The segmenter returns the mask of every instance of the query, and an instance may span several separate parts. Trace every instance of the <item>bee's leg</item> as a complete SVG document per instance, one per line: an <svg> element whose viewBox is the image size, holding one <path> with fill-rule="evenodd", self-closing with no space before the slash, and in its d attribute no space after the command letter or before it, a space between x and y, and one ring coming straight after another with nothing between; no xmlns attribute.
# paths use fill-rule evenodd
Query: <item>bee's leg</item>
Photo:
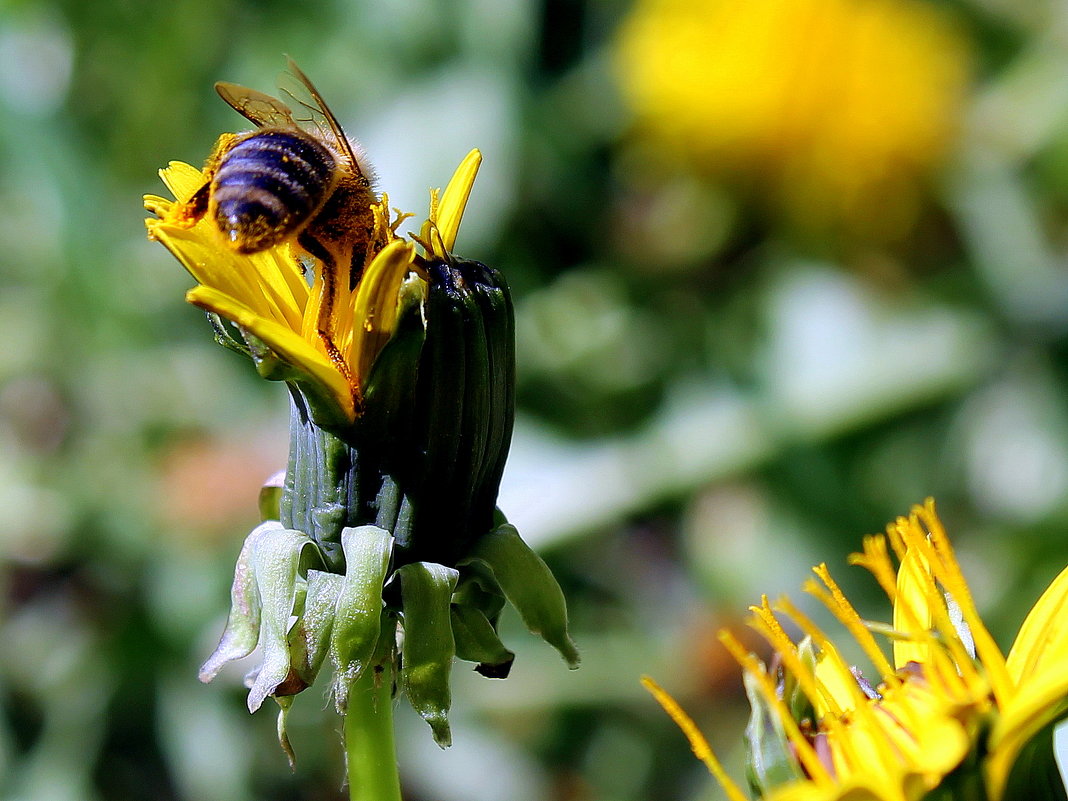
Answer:
<svg viewBox="0 0 1068 801"><path fill-rule="evenodd" d="M306 231L298 236L298 245L318 260L321 266L321 275L323 283L323 290L318 311L317 332L331 361L346 379L357 405L360 401L359 389L340 350L336 345L333 338L335 309L337 297L337 270L335 256L317 239Z"/></svg>

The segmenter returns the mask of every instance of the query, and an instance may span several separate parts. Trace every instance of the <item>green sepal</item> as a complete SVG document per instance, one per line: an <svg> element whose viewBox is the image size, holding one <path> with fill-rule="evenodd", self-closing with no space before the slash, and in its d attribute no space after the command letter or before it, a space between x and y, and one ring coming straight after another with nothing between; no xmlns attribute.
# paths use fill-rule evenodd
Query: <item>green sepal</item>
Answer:
<svg viewBox="0 0 1068 801"><path fill-rule="evenodd" d="M450 674L456 650L450 618L451 599L458 579L458 571L436 563L418 562L404 565L395 572L401 586L404 633L400 675L400 683L412 707L431 727L435 741L442 749L451 745L451 734L448 721L448 713L451 705Z"/></svg>
<svg viewBox="0 0 1068 801"><path fill-rule="evenodd" d="M279 707L279 711L276 725L276 729L278 741L281 748L285 754L291 770L295 770L296 764L296 756L287 733L288 715L293 703L293 696L282 696L274 698Z"/></svg>
<svg viewBox="0 0 1068 801"><path fill-rule="evenodd" d="M1055 759L1054 734L1059 722L1064 715L1063 710L1056 720L1046 725L1026 743L1014 761L1002 797L1007 801L1026 799L1030 801L1066 801L1068 795Z"/></svg>
<svg viewBox="0 0 1068 801"><path fill-rule="evenodd" d="M248 347L248 352L259 375L268 380L285 380L291 378L294 373L294 369L276 355L265 343L245 327L237 326Z"/></svg>
<svg viewBox="0 0 1068 801"><path fill-rule="evenodd" d="M491 528L507 521L497 519L496 500L510 445L514 421L515 399L515 331L514 310L507 282L500 272L480 263L467 261L462 265L472 277L471 284L485 329L489 373L488 424L486 435L487 448L476 480L477 494L473 500L476 516L473 520L477 528L484 525ZM480 516L484 514L489 516L484 522Z"/></svg>
<svg viewBox="0 0 1068 801"><path fill-rule="evenodd" d="M393 546L393 537L384 529L375 526L345 527L340 534L346 564L346 568L335 608L334 622L330 636L330 656L336 671L334 690L335 704L339 715L345 712L349 690L355 682L371 664L380 633L383 604L382 594Z"/></svg>
<svg viewBox="0 0 1068 801"><path fill-rule="evenodd" d="M457 657L465 661L478 663L474 670L487 678L507 678L515 658L515 654L504 646L486 615L477 607L453 604L450 611L453 635L455 640Z"/></svg>
<svg viewBox="0 0 1068 801"><path fill-rule="evenodd" d="M815 722L816 717L812 702L804 691L795 675L789 671L783 670L781 684L781 697L789 710L792 718L800 723L806 720ZM815 675L817 660L817 650L810 637L806 636L800 642L797 647L798 657L810 675Z"/></svg>
<svg viewBox="0 0 1068 801"><path fill-rule="evenodd" d="M245 540L236 562L231 590L231 606L226 625L217 647L200 668L198 677L201 682L210 682L226 663L248 656L255 648L258 641L261 615L260 596L251 565L252 555L259 540L274 531L284 529L278 521L268 521L255 528Z"/></svg>
<svg viewBox="0 0 1068 801"><path fill-rule="evenodd" d="M353 447L344 440L324 430L313 421L308 397L291 385L290 452L280 504L281 522L291 528L304 531L319 544L330 572L344 573L345 563L341 542L341 530L358 519L362 511L361 488L356 469L359 456Z"/></svg>
<svg viewBox="0 0 1068 801"><path fill-rule="evenodd" d="M217 647L201 667L199 677L202 682L210 682L226 663L245 657L260 645L264 653L264 661L249 696L249 707L252 712L261 705L264 698L289 677L288 648L284 641L290 618L303 604L303 582L300 576L310 565L323 566L317 549L312 541L300 532L285 529L278 521L267 521L259 526L247 537L237 561L231 592L231 608L225 629Z"/></svg>
<svg viewBox="0 0 1068 801"><path fill-rule="evenodd" d="M289 634L289 646L292 666L302 680L309 686L314 682L330 648L330 637L333 627L336 607L344 579L341 575L310 569L307 574L304 608Z"/></svg>
<svg viewBox="0 0 1068 801"><path fill-rule="evenodd" d="M750 718L745 731L746 751L746 771L750 789L761 798L774 788L789 781L805 777L793 756L790 745L778 713L769 706L760 689L755 677L743 671L743 683L751 708Z"/></svg>
<svg viewBox="0 0 1068 801"><path fill-rule="evenodd" d="M470 607L480 611L494 627L506 602L505 597L492 572L482 561L466 563L453 598L453 604L460 607Z"/></svg>
<svg viewBox="0 0 1068 801"><path fill-rule="evenodd" d="M278 528L259 538L251 554L250 564L260 596L261 616L259 631L259 646L262 652L262 663L249 690L248 707L250 712L255 712L270 694L293 695L307 687L293 669L290 656L289 635L294 614L299 616L304 607L306 583L301 577L311 566L323 567L316 544L303 532Z"/></svg>
<svg viewBox="0 0 1068 801"><path fill-rule="evenodd" d="M556 648L571 669L577 668L580 660L578 652L569 634L566 604L561 588L545 563L521 538L513 525L505 524L482 536L475 544L468 557L458 563L459 568L479 561L488 568L507 599L516 609L528 629Z"/></svg>
<svg viewBox="0 0 1068 801"><path fill-rule="evenodd" d="M247 345L236 340L228 331L222 317L216 313L212 312L206 312L206 315L213 330L216 343L230 350L243 356L251 358L251 353Z"/></svg>
<svg viewBox="0 0 1068 801"><path fill-rule="evenodd" d="M263 485L260 490L258 500L258 506L261 522L272 521L280 521L280 508L286 472L282 470L272 475Z"/></svg>

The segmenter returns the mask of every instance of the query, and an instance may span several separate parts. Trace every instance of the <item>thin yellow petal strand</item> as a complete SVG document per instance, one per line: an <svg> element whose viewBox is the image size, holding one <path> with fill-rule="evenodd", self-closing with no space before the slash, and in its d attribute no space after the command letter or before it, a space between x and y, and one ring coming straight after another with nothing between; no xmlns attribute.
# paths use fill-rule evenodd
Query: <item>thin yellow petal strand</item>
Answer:
<svg viewBox="0 0 1068 801"><path fill-rule="evenodd" d="M477 149L473 149L467 155L456 170L440 199L435 222L441 235L442 243L446 251L453 250L460 223L482 160L481 152Z"/></svg>
<svg viewBox="0 0 1068 801"><path fill-rule="evenodd" d="M870 729L874 723L867 698L837 648L816 625L787 599L778 601L779 608L792 619L819 649L820 657L817 662L816 677L823 698L834 698L842 713L829 713L829 705L822 707L817 706L817 713L831 729L833 741L840 750L840 756L849 770L854 771L862 767L871 770L879 766L886 770L895 763L895 754L887 748L887 744L879 737L870 738L864 745L863 751L857 749L856 737L846 736L845 727L839 725L839 720L851 711L857 721L864 721ZM866 727L853 724L848 730L854 733Z"/></svg>
<svg viewBox="0 0 1068 801"><path fill-rule="evenodd" d="M864 552L851 554L849 558L849 564L864 567L874 576L888 598L892 603L896 602L896 579L895 572L888 553L886 536L878 535L864 537Z"/></svg>
<svg viewBox="0 0 1068 801"><path fill-rule="evenodd" d="M810 703L815 707L826 707L832 715L839 716L843 712L836 699L821 693L812 673L799 658L794 644L776 619L766 596L762 596L761 607L751 606L750 611L754 613L754 617L747 624L763 636L779 655L785 668L795 677Z"/></svg>
<svg viewBox="0 0 1068 801"><path fill-rule="evenodd" d="M187 300L194 305L219 314L248 330L262 341L285 362L307 373L331 395L350 420L354 418L354 405L348 383L331 361L296 332L280 324L260 316L236 299L207 286L197 286L187 292Z"/></svg>
<svg viewBox="0 0 1068 801"><path fill-rule="evenodd" d="M143 196L143 202L145 210L161 218L165 216L174 206L174 201L154 194L147 194ZM157 222L152 220L148 220L145 222Z"/></svg>
<svg viewBox="0 0 1068 801"><path fill-rule="evenodd" d="M1003 704L1011 697L1015 686L1006 668L1005 658L979 615L970 591L957 562L951 545L935 512L933 499L928 498L923 507L917 507L912 511L926 526L930 534L931 542L940 559L942 569L938 573L939 580L959 606L965 622L969 627L975 642L976 652L988 676L992 690L999 704Z"/></svg>
<svg viewBox="0 0 1068 801"><path fill-rule="evenodd" d="M1048 653L1061 650L1068 639L1068 568L1064 569L1045 591L1028 614L1007 657L1006 666L1012 681L1017 684L1039 669Z"/></svg>
<svg viewBox="0 0 1068 801"><path fill-rule="evenodd" d="M862 704L866 699L844 659L826 635L808 616L803 613L787 598L781 598L775 606L786 615L809 637L818 650L819 655L815 677L819 688L821 698L831 698L835 702L831 706L825 702L817 704L817 710L821 715L836 708L841 711L833 714L841 714L853 709Z"/></svg>
<svg viewBox="0 0 1068 801"><path fill-rule="evenodd" d="M695 755L705 764L709 771L719 783L731 801L748 801L746 796L727 774L705 738L693 721L670 695L665 691L650 677L644 675L641 679L642 685L650 692L685 735L688 740Z"/></svg>
<svg viewBox="0 0 1068 801"><path fill-rule="evenodd" d="M817 643L821 653L817 658L815 668L815 678L822 694L836 699L837 704L846 714L859 702L856 696L857 686L856 680L837 652L832 654ZM827 704L821 704L815 708L817 718L821 718L829 712ZM826 642L826 638L821 638L821 642Z"/></svg>
<svg viewBox="0 0 1068 801"><path fill-rule="evenodd" d="M260 277L259 286L261 292L278 308L280 313L294 330L299 330L303 313L307 305L309 288L301 268L289 247L279 246L248 257L254 269Z"/></svg>
<svg viewBox="0 0 1068 801"><path fill-rule="evenodd" d="M152 236L167 248L200 284L214 288L225 294L238 299L260 316L271 317L274 311L257 286L257 271L253 268L249 258L219 245L206 222L191 228L150 221L149 229Z"/></svg>
<svg viewBox="0 0 1068 801"><path fill-rule="evenodd" d="M758 659L746 651L730 631L722 630L719 634L719 638L737 662L756 682L765 701L778 717L790 742L796 750L798 759L806 772L818 784L824 787L831 787L835 783L808 740L800 730L797 723L783 701L778 695L776 688Z"/></svg>
<svg viewBox="0 0 1068 801"><path fill-rule="evenodd" d="M950 618L943 594L936 582L936 578L948 592L953 593L952 584L961 585L967 594L967 588L962 579L956 582L951 581L944 567L943 558L920 524L920 519L915 513L919 507L915 507L910 518L898 520L897 530L910 553L918 553L923 568L915 573L916 579L923 587L923 609L928 610L935 628L941 637L941 642L948 651L963 682L975 691L981 687L985 690L986 684L971 656L958 635L956 627ZM998 651L999 664L1004 668L1003 659ZM921 616L921 610L915 610L918 620ZM905 602L899 595L899 603Z"/></svg>
<svg viewBox="0 0 1068 801"><path fill-rule="evenodd" d="M877 535L864 538L864 552L851 555L850 563L862 566L871 572L893 605L894 612L893 639L896 668L901 669L912 659L923 660L927 680L935 685L938 691L956 697L966 695L968 690L963 683L955 665L932 633L927 598L922 592L917 596L912 588L922 585L915 573L910 573L907 583L910 587L905 595L899 594L898 585L902 571L919 569L919 556L910 559L911 568L902 567L896 576L889 556L887 536ZM892 541L896 542L895 551L908 558L907 550L896 531L891 527ZM907 600L906 595L913 597L913 601ZM914 607L914 602L919 605L919 610ZM909 648L898 648L906 644ZM924 620L919 620L922 613Z"/></svg>
<svg viewBox="0 0 1068 801"><path fill-rule="evenodd" d="M894 670L871 633L864 625L860 616L831 576L825 563L813 568L813 572L821 579L830 594L825 593L812 581L806 583L806 590L822 601L861 646L880 674L884 681L894 681Z"/></svg>

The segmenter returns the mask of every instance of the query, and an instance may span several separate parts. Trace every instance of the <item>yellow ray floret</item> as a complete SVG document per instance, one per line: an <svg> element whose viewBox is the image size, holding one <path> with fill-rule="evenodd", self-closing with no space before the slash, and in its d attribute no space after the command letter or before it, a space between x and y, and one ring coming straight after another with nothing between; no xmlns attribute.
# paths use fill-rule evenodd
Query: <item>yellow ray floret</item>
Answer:
<svg viewBox="0 0 1068 801"><path fill-rule="evenodd" d="M341 364L329 354L318 329L324 282L317 271L310 285L306 277L310 260L301 250L287 242L258 253L242 254L229 247L211 219L189 219L185 204L206 182L203 171L182 162L173 162L159 173L174 199L146 195L145 208L155 216L146 220L149 236L167 247L199 284L187 293L188 302L225 318L263 343L272 353L303 376L300 380L314 386L319 396L332 399L340 422L352 422L359 413L363 386L376 357L393 332L397 320L399 292L406 275L418 269L416 247L396 235L396 228L406 215L391 218L386 197L372 208L375 219L375 254L365 266L361 279L352 289L342 286L334 313L332 341L341 355ZM439 203L435 192L425 231L437 257L446 259L455 239L481 158L475 149L461 163Z"/></svg>
<svg viewBox="0 0 1068 801"><path fill-rule="evenodd" d="M472 187L483 157L478 149L472 149L460 164L443 193L433 190L431 194L430 211L427 220L422 227L420 239L429 250L428 255L445 260L453 247Z"/></svg>

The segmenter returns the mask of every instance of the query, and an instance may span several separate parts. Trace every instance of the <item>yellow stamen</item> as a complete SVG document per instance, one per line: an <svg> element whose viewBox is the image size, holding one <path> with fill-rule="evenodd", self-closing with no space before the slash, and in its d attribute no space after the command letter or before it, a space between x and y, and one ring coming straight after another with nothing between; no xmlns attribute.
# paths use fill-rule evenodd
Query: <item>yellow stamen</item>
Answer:
<svg viewBox="0 0 1068 801"><path fill-rule="evenodd" d="M660 704L665 711L682 731L688 740L695 756L705 764L709 771L725 791L731 801L748 801L746 796L725 771L706 739L693 721L672 697L665 691L649 676L642 676L641 683Z"/></svg>
<svg viewBox="0 0 1068 801"><path fill-rule="evenodd" d="M868 727L878 726L868 702L868 696L864 694L852 672L838 650L817 625L787 599L783 598L777 603L778 607L794 621L819 649L823 657L831 661L837 673L845 679L844 683L850 694L850 709L855 717L864 721ZM841 751L841 756L846 759L853 771L864 765L870 770L874 767L857 749L854 739L846 735L844 716L832 716L821 719L821 725L829 728L837 734L833 739L835 744ZM873 749L881 762L883 771L890 771L897 760L896 754L886 749L880 739L874 737L871 748L865 749L865 755Z"/></svg>
<svg viewBox="0 0 1068 801"><path fill-rule="evenodd" d="M958 694L964 690L955 666L949 659L931 632L928 620L921 623L918 611L904 595L898 591L898 577L890 560L886 537L879 535L864 538L864 553L855 553L850 556L849 563L864 567L874 576L893 606L894 612L894 627L887 635L894 639L895 664L899 669L918 655L916 644L922 646L923 660L916 659L924 664L927 679L946 693ZM898 552L907 555L903 543ZM909 564L917 564L916 559L910 559Z"/></svg>
<svg viewBox="0 0 1068 801"><path fill-rule="evenodd" d="M849 558L849 564L864 567L872 574L892 604L897 602L896 573L889 557L886 538L880 535L864 537L864 553L852 553Z"/></svg>
<svg viewBox="0 0 1068 801"><path fill-rule="evenodd" d="M829 594L810 579L805 585L805 590L821 601L835 616L860 645L884 681L895 682L894 670L871 633L864 625L859 615L831 576L825 562L812 569L823 582Z"/></svg>
<svg viewBox="0 0 1068 801"><path fill-rule="evenodd" d="M935 583L936 577L952 595L953 591L943 579L945 572L942 568L941 558L913 515L903 526L899 525L897 529L912 554L906 555L906 563L910 558L919 558L926 562L927 568L914 571L922 585L928 611L963 681L970 686L981 686L983 682L971 656L965 648L949 615L943 594ZM1003 672L1004 660L997 651ZM898 606L902 599L898 598Z"/></svg>
<svg viewBox="0 0 1068 801"><path fill-rule="evenodd" d="M842 709L834 697L826 696L821 692L813 674L799 657L794 644L776 619L766 596L762 596L761 607L751 606L750 611L754 613L754 618L748 621L749 626L762 635L780 656L786 669L795 676L803 692L814 707L826 707L833 716L842 715Z"/></svg>
<svg viewBox="0 0 1068 801"><path fill-rule="evenodd" d="M907 547L901 536L900 531L903 527L907 528L909 519L900 515L893 524L889 524L886 529L887 535L891 546L899 563L903 562L907 551Z"/></svg>
<svg viewBox="0 0 1068 801"><path fill-rule="evenodd" d="M1004 704L1016 690L1006 667L1004 656L978 614L971 592L963 576L951 545L935 512L934 499L928 498L922 507L918 506L913 509L913 515L923 523L930 535L930 540L938 556L941 569L938 573L939 580L957 603L974 639L976 651L989 677L992 690L999 704Z"/></svg>

